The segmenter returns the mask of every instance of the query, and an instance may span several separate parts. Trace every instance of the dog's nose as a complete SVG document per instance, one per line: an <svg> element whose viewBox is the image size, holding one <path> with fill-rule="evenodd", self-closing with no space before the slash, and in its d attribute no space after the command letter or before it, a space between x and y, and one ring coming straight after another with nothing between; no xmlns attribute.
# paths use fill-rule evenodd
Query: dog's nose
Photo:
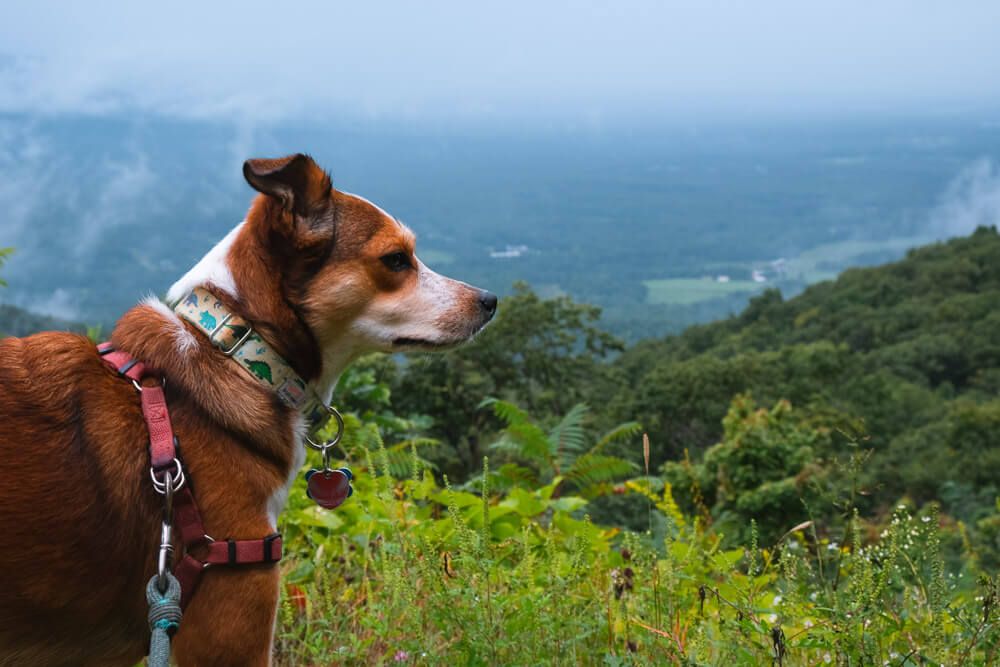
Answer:
<svg viewBox="0 0 1000 667"><path fill-rule="evenodd" d="M481 306L488 314L491 318L493 316L497 308L498 298L495 294L487 291L480 291L479 302Z"/></svg>

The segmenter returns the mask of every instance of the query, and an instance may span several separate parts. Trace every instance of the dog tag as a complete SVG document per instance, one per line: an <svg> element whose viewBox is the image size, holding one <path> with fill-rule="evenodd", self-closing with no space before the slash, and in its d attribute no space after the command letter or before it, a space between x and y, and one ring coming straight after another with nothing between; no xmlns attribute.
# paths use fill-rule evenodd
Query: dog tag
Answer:
<svg viewBox="0 0 1000 667"><path fill-rule="evenodd" d="M353 494L353 488L350 483L353 476L348 467L332 470L324 470L312 469L306 473L307 487L307 495L319 505L327 509L333 509L337 507Z"/></svg>

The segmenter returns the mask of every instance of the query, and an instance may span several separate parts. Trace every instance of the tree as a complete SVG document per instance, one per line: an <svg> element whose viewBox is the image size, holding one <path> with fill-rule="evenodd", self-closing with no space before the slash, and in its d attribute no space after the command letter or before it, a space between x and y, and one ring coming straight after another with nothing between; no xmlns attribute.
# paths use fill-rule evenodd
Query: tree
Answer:
<svg viewBox="0 0 1000 667"><path fill-rule="evenodd" d="M830 450L831 434L827 428L816 425L794 410L788 401L780 400L771 408L758 408L749 393L734 398L723 423L724 434L721 441L706 451L703 461L692 465L669 462L663 466L664 478L678 490L697 489L711 509L719 531L739 541L747 539L751 518L756 521L765 542L774 540L790 527L808 518L802 500L810 497L812 479L826 474L821 455Z"/></svg>
<svg viewBox="0 0 1000 667"><path fill-rule="evenodd" d="M495 419L480 409L481 398L491 396L516 402L537 418L544 421L562 415L576 403L583 401L604 376L606 369L602 362L610 353L623 349L622 342L595 326L601 312L598 307L578 303L565 296L549 299L540 298L525 283L517 283L511 296L501 299L496 320L469 345L444 355L424 355L415 357L405 364L393 385L394 408L403 413L429 415L434 421L430 434L444 443L437 453L439 467L454 478L460 479L479 468L482 458L482 440L498 428Z"/></svg>

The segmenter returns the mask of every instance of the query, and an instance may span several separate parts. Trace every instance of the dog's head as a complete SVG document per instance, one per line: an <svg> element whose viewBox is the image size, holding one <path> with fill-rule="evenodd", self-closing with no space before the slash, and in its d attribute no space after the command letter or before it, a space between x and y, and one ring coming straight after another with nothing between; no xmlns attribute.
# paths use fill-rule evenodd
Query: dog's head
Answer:
<svg viewBox="0 0 1000 667"><path fill-rule="evenodd" d="M492 319L498 303L496 295L431 271L416 255L414 234L395 218L363 198L333 189L329 176L307 155L298 154L284 158L248 160L242 168L246 181L261 194L253 204L244 224L201 263L218 256L200 271L198 266L170 291L173 299L199 281L231 294L265 333L272 322L276 335L288 329L308 329L308 333L295 338L313 338L323 359L323 374L336 373L352 359L363 353L443 349L468 341ZM300 346L293 338L291 348Z"/></svg>

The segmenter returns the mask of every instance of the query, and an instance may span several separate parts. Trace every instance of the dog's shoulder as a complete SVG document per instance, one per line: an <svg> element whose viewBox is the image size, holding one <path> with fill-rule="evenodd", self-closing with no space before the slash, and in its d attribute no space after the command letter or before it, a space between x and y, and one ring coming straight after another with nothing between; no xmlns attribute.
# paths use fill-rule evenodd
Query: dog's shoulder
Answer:
<svg viewBox="0 0 1000 667"><path fill-rule="evenodd" d="M4 406L9 407L11 402L44 396L54 397L88 380L107 374L93 343L83 335L65 332L44 332L21 338L0 338L0 411Z"/></svg>

